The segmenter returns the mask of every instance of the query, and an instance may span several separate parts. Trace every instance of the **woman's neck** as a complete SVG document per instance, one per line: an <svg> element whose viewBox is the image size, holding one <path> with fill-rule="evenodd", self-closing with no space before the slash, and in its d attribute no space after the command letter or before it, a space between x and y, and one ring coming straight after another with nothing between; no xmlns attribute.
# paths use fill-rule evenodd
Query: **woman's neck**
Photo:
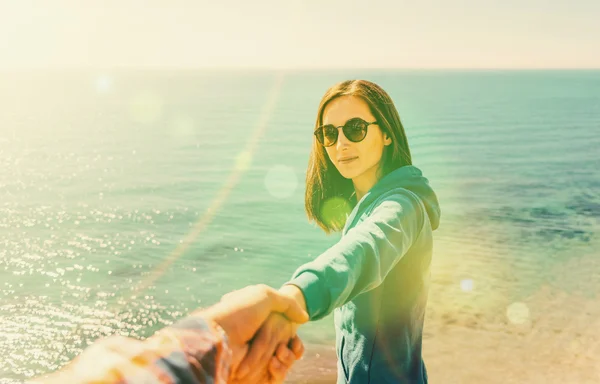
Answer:
<svg viewBox="0 0 600 384"><path fill-rule="evenodd" d="M356 195L357 202L361 200L364 195L376 184L378 180L377 173L377 168L375 167L352 179Z"/></svg>

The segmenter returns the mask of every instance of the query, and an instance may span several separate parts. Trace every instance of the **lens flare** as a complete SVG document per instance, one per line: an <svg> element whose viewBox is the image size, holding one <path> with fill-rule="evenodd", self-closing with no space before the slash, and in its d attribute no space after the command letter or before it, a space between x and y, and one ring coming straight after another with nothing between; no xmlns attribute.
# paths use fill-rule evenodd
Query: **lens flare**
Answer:
<svg viewBox="0 0 600 384"><path fill-rule="evenodd" d="M472 279L465 279L461 281L460 285L462 290L468 292L472 291L474 288L474 283Z"/></svg>
<svg viewBox="0 0 600 384"><path fill-rule="evenodd" d="M112 89L113 83L113 79L108 75L104 74L99 76L95 79L95 87L97 91L97 92L102 94L110 92Z"/></svg>
<svg viewBox="0 0 600 384"><path fill-rule="evenodd" d="M266 130L267 124L273 113L279 97L283 80L283 74L278 74L258 121L244 149L237 158L234 166L228 178L208 208L195 224L185 238L178 245L150 274L147 278L139 283L130 294L138 296L149 287L165 273L168 269L189 247L200 235L211 222L216 214L224 204L233 189L239 181L243 172L248 169L253 155L256 151L260 139L264 134ZM121 308L115 308L116 311ZM126 303L125 299L122 303Z"/></svg>
<svg viewBox="0 0 600 384"><path fill-rule="evenodd" d="M196 134L195 127L195 121L190 117L186 115L176 115L170 122L167 126L168 128L168 133L174 141L179 141L183 143L189 143L189 140Z"/></svg>
<svg viewBox="0 0 600 384"><path fill-rule="evenodd" d="M243 151L237 155L235 162L235 170L242 172L246 171L250 167L252 160L252 153L248 151Z"/></svg>
<svg viewBox="0 0 600 384"><path fill-rule="evenodd" d="M151 289L153 285L182 255L212 221L215 215L223 205L229 195L240 179L243 172L248 169L250 161L258 146L259 141L266 131L267 124L273 113L279 97L283 80L283 74L279 73L276 78L268 98L252 133L246 144L245 150L240 153L230 175L208 208L195 224L191 230L172 252L165 257L162 262L151 271L148 276L132 287L132 290L115 297L111 312L118 316L124 307L130 303L129 298L143 296L144 291ZM162 115L162 101L156 94L146 93L137 96L131 105L132 117L134 121L145 122L154 122ZM72 338L80 329L80 325L75 325L70 334ZM66 348L67 343L61 343ZM68 333L65 337L69 337Z"/></svg>
<svg viewBox="0 0 600 384"><path fill-rule="evenodd" d="M298 182L295 172L291 167L283 165L275 165L267 173L265 179L265 186L270 195L279 199L289 198L296 190Z"/></svg>
<svg viewBox="0 0 600 384"><path fill-rule="evenodd" d="M524 324L529 320L530 314L528 306L524 303L520 302L515 302L508 306L506 314L510 322L514 324Z"/></svg>
<svg viewBox="0 0 600 384"><path fill-rule="evenodd" d="M351 208L350 203L346 200L340 197L333 197L326 200L323 205L321 209L321 213L323 221L329 226L333 225L336 226L340 226L340 227L344 225L347 217L351 212Z"/></svg>
<svg viewBox="0 0 600 384"><path fill-rule="evenodd" d="M129 110L131 119L135 122L146 125L151 124L159 120L163 113L163 109L164 101L159 95L154 92L149 91L145 91L134 96L131 101Z"/></svg>

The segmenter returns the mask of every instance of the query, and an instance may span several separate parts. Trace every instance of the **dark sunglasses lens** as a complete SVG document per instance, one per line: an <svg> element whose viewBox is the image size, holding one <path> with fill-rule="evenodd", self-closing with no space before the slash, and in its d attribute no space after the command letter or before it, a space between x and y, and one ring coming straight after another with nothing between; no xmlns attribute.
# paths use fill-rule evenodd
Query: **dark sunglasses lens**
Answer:
<svg viewBox="0 0 600 384"><path fill-rule="evenodd" d="M324 139L321 143L326 146L330 146L334 144L337 140L338 133L338 129L336 128L332 125L327 125L322 128L322 134Z"/></svg>
<svg viewBox="0 0 600 384"><path fill-rule="evenodd" d="M319 129L315 131L315 135L320 144L324 144L324 140L323 131L321 127L320 129Z"/></svg>
<svg viewBox="0 0 600 384"><path fill-rule="evenodd" d="M358 142L364 139L366 135L367 127L367 123L361 119L356 118L351 120L347 122L343 129L345 135L349 140L354 142Z"/></svg>

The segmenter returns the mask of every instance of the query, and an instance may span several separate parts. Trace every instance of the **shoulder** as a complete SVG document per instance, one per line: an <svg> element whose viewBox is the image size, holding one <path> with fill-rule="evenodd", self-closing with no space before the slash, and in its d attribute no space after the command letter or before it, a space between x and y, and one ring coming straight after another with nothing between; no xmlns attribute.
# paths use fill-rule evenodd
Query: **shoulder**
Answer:
<svg viewBox="0 0 600 384"><path fill-rule="evenodd" d="M419 223L423 223L425 212L422 201L415 193L405 188L394 188L382 194L373 202L365 213L369 216L383 217L394 220L399 220L403 221L410 220L415 220Z"/></svg>

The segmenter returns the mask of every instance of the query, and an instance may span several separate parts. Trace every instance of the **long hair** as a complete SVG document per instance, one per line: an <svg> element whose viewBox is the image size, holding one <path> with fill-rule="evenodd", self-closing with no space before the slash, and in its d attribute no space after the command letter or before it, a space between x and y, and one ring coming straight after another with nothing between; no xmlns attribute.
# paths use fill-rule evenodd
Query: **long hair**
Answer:
<svg viewBox="0 0 600 384"><path fill-rule="evenodd" d="M345 224L346 218L356 203L352 198L354 190L352 180L344 178L339 172L329 158L324 147L313 136L313 142L308 164L306 177L305 208L309 221L314 221L328 234L342 229ZM327 105L336 98L342 96L352 96L359 97L367 103L381 130L392 139L392 143L384 148L379 170L379 178L400 167L413 164L405 132L397 110L390 97L380 86L365 80L348 80L336 84L327 90L320 102L314 129L322 125L323 113Z"/></svg>

